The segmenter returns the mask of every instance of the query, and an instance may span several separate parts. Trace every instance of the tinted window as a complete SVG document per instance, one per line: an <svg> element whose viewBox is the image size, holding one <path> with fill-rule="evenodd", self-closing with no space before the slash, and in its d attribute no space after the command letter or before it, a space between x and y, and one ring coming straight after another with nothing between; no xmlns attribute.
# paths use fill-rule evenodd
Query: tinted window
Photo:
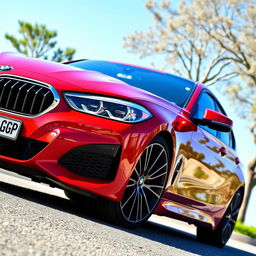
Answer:
<svg viewBox="0 0 256 256"><path fill-rule="evenodd" d="M223 142L227 145L229 146L230 144L230 132L223 132L219 131L218 136L222 142Z"/></svg>
<svg viewBox="0 0 256 256"><path fill-rule="evenodd" d="M205 110L207 109L216 110L215 107L215 102L213 98L207 93L203 93L200 97L200 98L197 104L196 110L194 116L196 118L202 119L204 116ZM215 136L217 136L217 131L208 127L209 126L198 125L202 128Z"/></svg>
<svg viewBox="0 0 256 256"><path fill-rule="evenodd" d="M94 61L87 60L70 63L69 65L81 68L87 70L99 72L113 77L123 81L128 84L132 86L140 88L163 98L181 107L183 107L195 87L195 83L193 82L170 74L153 71L146 69L127 65L102 61Z"/></svg>
<svg viewBox="0 0 256 256"><path fill-rule="evenodd" d="M235 148L235 143L234 136L232 131L228 132L225 132L219 131L218 134L219 139L224 143L229 146L233 148ZM226 114L222 106L217 102L216 103L216 108L218 112L224 114L222 115L226 115Z"/></svg>
<svg viewBox="0 0 256 256"><path fill-rule="evenodd" d="M234 134L232 130L230 133L230 145L234 150L236 148L236 144Z"/></svg>

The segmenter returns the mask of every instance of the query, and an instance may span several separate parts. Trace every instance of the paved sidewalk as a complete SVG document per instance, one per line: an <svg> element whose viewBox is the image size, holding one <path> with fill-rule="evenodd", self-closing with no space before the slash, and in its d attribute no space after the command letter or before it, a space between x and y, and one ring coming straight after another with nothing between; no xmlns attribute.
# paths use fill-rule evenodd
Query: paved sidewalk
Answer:
<svg viewBox="0 0 256 256"><path fill-rule="evenodd" d="M239 233L233 232L232 237L230 237L234 240L235 240L249 244L256 246L256 239Z"/></svg>

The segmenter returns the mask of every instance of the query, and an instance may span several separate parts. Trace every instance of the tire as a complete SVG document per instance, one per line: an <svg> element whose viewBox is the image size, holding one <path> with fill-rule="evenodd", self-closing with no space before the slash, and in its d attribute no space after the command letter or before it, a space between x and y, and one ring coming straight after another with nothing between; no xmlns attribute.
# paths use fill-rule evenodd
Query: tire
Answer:
<svg viewBox="0 0 256 256"><path fill-rule="evenodd" d="M221 248L223 248L226 244L231 236L232 233L235 226L235 225L242 202L242 195L241 191L238 191L234 196L231 202L220 223L216 230L207 229L202 227L197 227L197 237L199 241Z"/></svg>
<svg viewBox="0 0 256 256"><path fill-rule="evenodd" d="M121 202L116 203L111 201L105 202L105 205L101 212L104 211L108 212L109 220L115 224L128 228L132 228L142 224L147 221L152 214L158 203L164 191L168 176L170 164L170 155L167 143L161 136L156 136L145 149L135 167L127 185Z"/></svg>

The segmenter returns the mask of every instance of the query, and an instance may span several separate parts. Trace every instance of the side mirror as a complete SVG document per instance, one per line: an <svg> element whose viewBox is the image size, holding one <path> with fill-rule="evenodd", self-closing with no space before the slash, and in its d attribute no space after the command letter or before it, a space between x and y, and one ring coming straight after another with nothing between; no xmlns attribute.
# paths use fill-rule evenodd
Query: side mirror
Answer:
<svg viewBox="0 0 256 256"><path fill-rule="evenodd" d="M198 124L205 125L212 129L221 131L225 132L229 132L232 129L233 121L226 116L220 113L213 110L207 109L206 109L204 113L204 117L200 119L201 118L194 118L193 121Z"/></svg>

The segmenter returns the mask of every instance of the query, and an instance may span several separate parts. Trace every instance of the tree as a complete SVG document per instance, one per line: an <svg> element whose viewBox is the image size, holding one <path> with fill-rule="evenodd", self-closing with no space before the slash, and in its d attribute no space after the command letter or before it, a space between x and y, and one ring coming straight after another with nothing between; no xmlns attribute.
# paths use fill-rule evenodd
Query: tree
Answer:
<svg viewBox="0 0 256 256"><path fill-rule="evenodd" d="M235 71L239 76L240 79L237 82L230 85L227 90L231 96L239 105L238 111L240 116L250 121L250 131L252 134L255 145L256 143L256 39L255 35L256 31L256 0L231 0L227 1L211 0L206 0L201 12L208 10L206 15L202 15L200 20L201 28L205 31L212 41L217 42L218 47L226 51L231 61L233 62ZM247 185L245 193L245 198L240 215L240 219L244 221L249 200L252 190L256 185L256 153L250 162L247 169Z"/></svg>
<svg viewBox="0 0 256 256"><path fill-rule="evenodd" d="M226 55L226 51L220 48L216 49L216 43L211 41L207 33L199 28L200 24L197 24L195 18L196 13L192 13L188 7L187 2L181 2L179 6L173 5L168 1L160 1L147 0L146 7L152 14L154 18L154 22L146 32L138 31L124 38L124 45L130 52L140 54L141 58L156 55L161 55L165 57L167 66L172 72L186 77L195 81L199 81L207 85L213 84L219 81L224 81L232 78L236 76L236 72L230 71L230 67L231 62Z"/></svg>
<svg viewBox="0 0 256 256"><path fill-rule="evenodd" d="M67 48L64 50L60 48L57 48L57 43L56 39L58 34L55 30L49 30L45 25L39 24L32 24L23 21L19 21L19 33L21 37L19 39L14 36L9 34L5 34L5 38L10 41L15 49L19 52L31 57L41 58L48 59L55 61L60 62L67 60L72 60L75 53L75 49L71 48Z"/></svg>
<svg viewBox="0 0 256 256"><path fill-rule="evenodd" d="M124 45L130 52L137 53L142 57L150 56L156 54L162 54L165 58L171 71L186 76L191 79L205 83L206 85L221 84L232 100L237 103L237 110L242 118L247 119L250 123L250 129L256 145L256 36L256 0L193 0L179 1L178 4L170 1L164 1L146 0L146 8L153 14L155 22L146 32L136 32L124 38ZM249 164L247 170L247 183L244 203L241 210L240 219L244 221L246 210L251 192L256 183L256 155Z"/></svg>

